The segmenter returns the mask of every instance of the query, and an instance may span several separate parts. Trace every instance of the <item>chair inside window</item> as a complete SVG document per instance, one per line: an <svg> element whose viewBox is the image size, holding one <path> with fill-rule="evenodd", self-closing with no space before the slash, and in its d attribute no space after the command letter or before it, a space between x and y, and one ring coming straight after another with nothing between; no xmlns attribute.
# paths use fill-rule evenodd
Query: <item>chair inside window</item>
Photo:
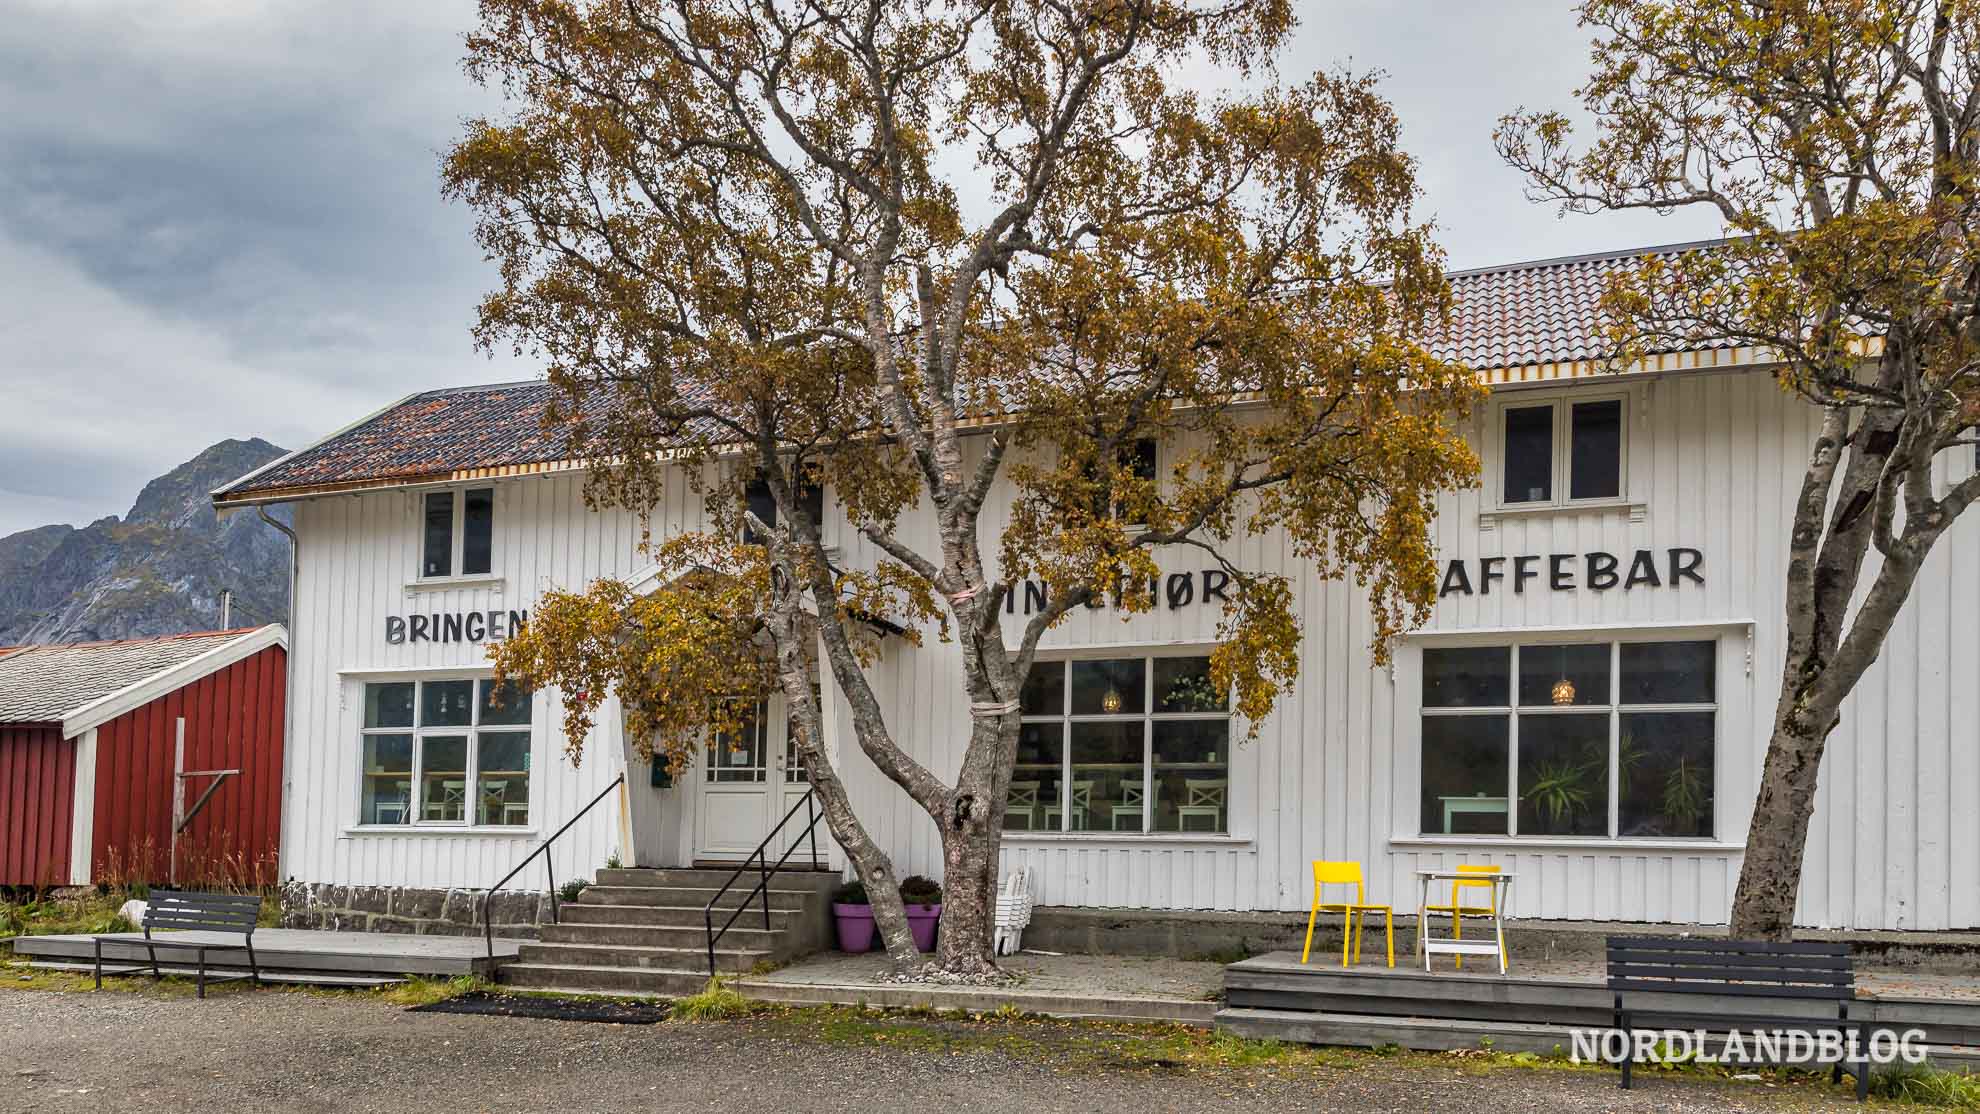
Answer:
<svg viewBox="0 0 1980 1114"><path fill-rule="evenodd" d="M1083 830L1087 828L1093 793L1098 784L1097 779L1080 779L1069 782L1068 787L1070 811L1067 816L1068 821L1065 830ZM1045 830L1059 830L1055 820L1063 811L1059 803L1053 802L1041 806Z"/></svg>
<svg viewBox="0 0 1980 1114"><path fill-rule="evenodd" d="M437 799L428 797L423 818L429 821L458 821L464 819L467 801L466 780L447 779L440 782L441 793Z"/></svg>
<svg viewBox="0 0 1980 1114"><path fill-rule="evenodd" d="M1462 939L1462 920L1463 916L1496 917L1496 886L1490 878L1453 879L1450 904L1425 906L1426 917L1431 913L1448 913L1452 920L1452 939ZM1463 864L1456 867L1457 872L1484 875L1495 875L1501 872L1500 865ZM1463 900L1463 890L1483 890L1485 905L1465 904ZM1457 967L1462 968L1463 956L1458 954L1454 959ZM1501 940L1501 966L1505 965L1506 958Z"/></svg>
<svg viewBox="0 0 1980 1114"><path fill-rule="evenodd" d="M1211 822L1206 831L1221 832L1225 827L1224 818L1227 800L1228 779L1222 778L1186 779L1184 784L1185 801L1178 809L1177 822L1178 830L1191 831L1191 818L1206 818Z"/></svg>
<svg viewBox="0 0 1980 1114"><path fill-rule="evenodd" d="M393 783L394 789L392 795L378 797L373 804L373 822L380 824L405 824L409 811L409 802L411 794L411 781L401 780Z"/></svg>
<svg viewBox="0 0 1980 1114"><path fill-rule="evenodd" d="M1144 806L1143 782L1138 779L1123 779L1121 783L1122 800L1111 808L1111 830L1121 830L1121 821L1126 818L1133 822L1130 830L1141 831ZM1155 783L1154 797L1160 797L1160 780Z"/></svg>
<svg viewBox="0 0 1980 1114"><path fill-rule="evenodd" d="M1035 780L1014 780L1008 784L1006 805L1005 828L1011 827L1013 819L1022 818L1024 831L1036 829L1041 781Z"/></svg>
<svg viewBox="0 0 1980 1114"><path fill-rule="evenodd" d="M1359 862L1314 860L1312 864L1314 880L1314 895L1302 958L1304 965L1310 956L1313 933L1319 912L1339 911L1344 915L1342 967L1349 966L1351 952L1354 962L1360 962L1362 922L1366 912L1379 910L1386 918L1387 966L1394 968L1393 912L1390 905L1367 903L1362 867ZM1350 886L1354 886L1354 899L1350 901L1323 901L1326 886Z"/></svg>

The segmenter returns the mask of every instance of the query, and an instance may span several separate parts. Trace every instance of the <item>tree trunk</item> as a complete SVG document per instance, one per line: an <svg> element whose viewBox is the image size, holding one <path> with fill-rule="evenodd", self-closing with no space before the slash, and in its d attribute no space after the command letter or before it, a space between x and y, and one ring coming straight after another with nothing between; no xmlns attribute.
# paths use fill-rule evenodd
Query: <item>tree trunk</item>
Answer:
<svg viewBox="0 0 1980 1114"><path fill-rule="evenodd" d="M1793 921L1805 849L1826 738L1837 722L1836 709L1800 706L1802 686L1784 686L1781 709L1768 746L1731 917L1730 934L1734 939L1791 940ZM1802 675L1808 663L1790 661L1787 677Z"/></svg>
<svg viewBox="0 0 1980 1114"><path fill-rule="evenodd" d="M998 878L1000 831L990 826L993 821L1001 828L1001 809L972 807L966 817L952 816L942 830L944 863L943 906L936 962L945 971L962 974L988 973L995 970L994 943L995 894Z"/></svg>

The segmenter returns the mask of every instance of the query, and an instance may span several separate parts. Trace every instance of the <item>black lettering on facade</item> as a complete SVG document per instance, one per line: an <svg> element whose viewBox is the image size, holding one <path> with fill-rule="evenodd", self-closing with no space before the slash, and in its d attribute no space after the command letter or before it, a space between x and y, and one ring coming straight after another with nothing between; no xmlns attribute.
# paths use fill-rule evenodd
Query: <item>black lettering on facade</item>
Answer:
<svg viewBox="0 0 1980 1114"><path fill-rule="evenodd" d="M1224 592L1230 581L1229 575L1221 569L1205 569L1203 573L1203 598L1206 603L1212 599L1227 603L1230 601Z"/></svg>
<svg viewBox="0 0 1980 1114"><path fill-rule="evenodd" d="M385 623L385 639L387 643L395 645L404 643L406 639L406 621L402 616L386 616Z"/></svg>
<svg viewBox="0 0 1980 1114"><path fill-rule="evenodd" d="M1689 548L1670 548L1668 552L1669 566L1668 583L1675 588L1681 579L1688 579L1701 586L1705 583L1702 574L1698 571L1702 565L1703 556L1700 550Z"/></svg>
<svg viewBox="0 0 1980 1114"><path fill-rule="evenodd" d="M508 614L508 626L511 634L520 632L527 620L527 610L510 610Z"/></svg>
<svg viewBox="0 0 1980 1114"><path fill-rule="evenodd" d="M409 617L409 626L408 641L413 642L428 641L429 617L422 615L414 615Z"/></svg>
<svg viewBox="0 0 1980 1114"><path fill-rule="evenodd" d="M1575 556L1571 554L1555 554L1549 556L1549 567L1548 580L1550 590L1557 591L1571 590L1575 587L1573 571L1568 566Z"/></svg>
<svg viewBox="0 0 1980 1114"><path fill-rule="evenodd" d="M1521 555L1513 558L1514 568L1514 590L1516 594L1523 594L1525 581L1538 577L1538 569L1530 566L1537 566L1540 559L1537 555Z"/></svg>
<svg viewBox="0 0 1980 1114"><path fill-rule="evenodd" d="M1651 552L1647 550L1637 550L1634 555L1631 566L1624 586L1626 590L1642 584L1652 587L1659 587L1662 583L1657 572L1655 563Z"/></svg>
<svg viewBox="0 0 1980 1114"><path fill-rule="evenodd" d="M1439 598L1455 593L1469 596L1474 593L1464 561L1459 558L1448 561L1445 574L1439 592Z"/></svg>
<svg viewBox="0 0 1980 1114"><path fill-rule="evenodd" d="M1587 564L1588 587L1597 591L1603 591L1616 587L1619 582L1618 571L1618 559L1613 555L1606 552L1592 552L1586 554Z"/></svg>
<svg viewBox="0 0 1980 1114"><path fill-rule="evenodd" d="M454 642L463 641L463 622L461 613L449 613L438 617L440 632L437 641Z"/></svg>
<svg viewBox="0 0 1980 1114"><path fill-rule="evenodd" d="M1192 602L1194 598L1194 579L1191 573L1170 573L1166 583L1166 602L1169 609L1177 609Z"/></svg>
<svg viewBox="0 0 1980 1114"><path fill-rule="evenodd" d="M485 639L487 631L484 612L470 612L464 617L463 632L467 641L479 643Z"/></svg>
<svg viewBox="0 0 1980 1114"><path fill-rule="evenodd" d="M1027 580L1024 584L1024 615L1033 614L1035 610L1043 610L1047 603L1045 586L1042 582Z"/></svg>
<svg viewBox="0 0 1980 1114"><path fill-rule="evenodd" d="M1487 557L1481 559L1480 590L1479 595L1490 595L1493 581L1503 581L1504 573L1495 566L1504 564L1506 557Z"/></svg>

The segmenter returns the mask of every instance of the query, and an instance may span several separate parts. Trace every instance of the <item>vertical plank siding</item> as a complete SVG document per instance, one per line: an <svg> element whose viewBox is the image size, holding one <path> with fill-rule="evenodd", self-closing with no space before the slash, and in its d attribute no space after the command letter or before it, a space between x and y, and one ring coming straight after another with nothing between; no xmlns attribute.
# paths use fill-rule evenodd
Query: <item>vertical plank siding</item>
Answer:
<svg viewBox="0 0 1980 1114"><path fill-rule="evenodd" d="M1704 586L1557 591L1538 585L1442 598L1427 625L1399 642L1393 666L1375 665L1365 598L1352 584L1321 581L1273 536L1236 542L1243 564L1289 575L1304 627L1299 680L1231 758L1229 835L1010 834L1003 866L1031 866L1038 900L1059 906L1302 911L1309 901L1308 859L1357 859L1368 865L1373 893L1406 908L1414 900L1414 869L1491 860L1519 873L1513 908L1518 916L1718 923L1726 919L1780 676L1786 531L1817 415L1759 373L1733 371L1577 387L1595 395L1627 394L1626 505L1501 514L1489 493L1498 476L1487 406L1468 431L1484 458L1488 488L1444 496L1433 531L1439 560L1518 555L1691 547L1704 553ZM361 686L364 676L485 670L484 648L464 643L385 644L385 616L533 607L541 592L644 571L634 516L585 511L575 475L498 481L494 586L416 587L417 495L404 491L320 497L297 510L303 543L294 638L295 735L285 832L289 875L309 882L476 887L489 884L627 766L616 715L602 716L576 769L563 757L554 692L535 703L531 834L506 835L355 831ZM1417 833L1420 655L1439 640L1587 627L1591 638L1654 627L1688 630L1719 641L1716 838L1683 845L1525 840L1499 846ZM1980 686L1980 516L1969 515L1939 544L1882 655L1849 703L1830 743L1810 837L1798 919L1812 926L1939 929L1980 925ZM872 676L891 729L918 760L946 778L958 768L969 722L953 645L930 636L919 649L889 639ZM858 751L846 704L828 682L828 739L862 816L901 871L940 874L939 840L931 821ZM1110 608L1078 611L1047 637L1052 653L1099 653L1110 647L1185 650L1214 643L1219 609L1197 604L1126 617ZM645 788L629 787L640 830L667 829L665 858L683 862L693 851L694 783L660 794ZM620 847L617 812L603 807L558 844L557 877L587 874ZM653 516L656 534L698 527L701 509L681 480ZM878 559L858 535L830 522L827 535L852 567ZM1200 571L1201 558L1181 549L1157 555L1165 572ZM904 541L934 541L926 508L901 523ZM985 510L986 533L1000 528L1013 493L1000 489ZM1969 474L1971 459L1945 463L1947 481Z"/></svg>
<svg viewBox="0 0 1980 1114"><path fill-rule="evenodd" d="M63 738L59 724L0 724L0 886L50 886L68 883L76 744Z"/></svg>
<svg viewBox="0 0 1980 1114"><path fill-rule="evenodd" d="M162 882L171 876L173 769L178 719L185 718L184 770L235 769L179 837L181 876L206 881L275 881L279 837L287 650L273 645L98 726L91 874L98 881L125 878ZM188 779L184 801L189 809L211 782L209 778Z"/></svg>

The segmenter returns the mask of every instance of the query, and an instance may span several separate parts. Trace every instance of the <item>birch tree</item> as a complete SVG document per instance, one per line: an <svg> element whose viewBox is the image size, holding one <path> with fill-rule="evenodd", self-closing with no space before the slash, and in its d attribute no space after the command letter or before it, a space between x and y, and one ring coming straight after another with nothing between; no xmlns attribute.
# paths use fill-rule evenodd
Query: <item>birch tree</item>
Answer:
<svg viewBox="0 0 1980 1114"><path fill-rule="evenodd" d="M1733 241L1650 265L1613 283L1606 296L1619 361L1654 348L1729 341L1771 354L1780 386L1821 411L1788 534L1784 667L1730 922L1735 937L1789 937L1824 746L1850 693L1875 661L1931 551L1980 494L1980 475L1952 481L1952 453L1971 453L1980 409L1975 306L1980 293L1975 197L1980 118L1980 5L1963 0L1594 0L1580 6L1582 24L1594 28L1593 75L1579 96L1597 124L1594 142L1575 149L1563 115L1528 111L1505 117L1496 137L1502 155L1530 178L1530 194L1578 212L1701 207L1718 214Z"/></svg>
<svg viewBox="0 0 1980 1114"><path fill-rule="evenodd" d="M506 675L561 688L574 749L615 692L634 735L679 770L762 692L781 693L832 834L865 884L890 955L914 959L891 859L870 835L821 744L825 714L811 684L825 671L852 724L840 763L868 761L917 803L940 834L946 900L938 963L950 972L989 974L999 840L1019 729L1018 694L1045 634L1082 606L1147 610L1159 552L1187 553L1229 576L1212 678L1253 732L1297 671L1300 631L1287 578L1240 564L1235 540L1276 530L1316 577L1351 577L1365 586L1378 645L1428 612L1436 582L1427 533L1437 491L1474 482L1477 463L1454 429L1477 392L1472 377L1424 347L1450 300L1394 114L1368 75L1329 71L1287 81L1273 67L1294 23L1288 0L484 0L467 70L508 96L503 118L471 121L444 163L446 190L471 206L502 281L480 310L481 341L539 355L560 401L546 417L590 463L587 498L654 516L673 477L685 477L707 525L650 542L675 579L643 596L611 582L550 593L496 659ZM888 638L955 643L958 768L931 769L927 740L903 739L869 673ZM1133 446L1151 437L1177 447L1160 476L1135 469ZM826 542L831 515L878 557L856 563ZM1028 577L1047 586L1044 605L1019 615L1006 602ZM1191 83L1207 73L1246 89L1208 92ZM749 483L767 493L775 515L750 512Z"/></svg>

